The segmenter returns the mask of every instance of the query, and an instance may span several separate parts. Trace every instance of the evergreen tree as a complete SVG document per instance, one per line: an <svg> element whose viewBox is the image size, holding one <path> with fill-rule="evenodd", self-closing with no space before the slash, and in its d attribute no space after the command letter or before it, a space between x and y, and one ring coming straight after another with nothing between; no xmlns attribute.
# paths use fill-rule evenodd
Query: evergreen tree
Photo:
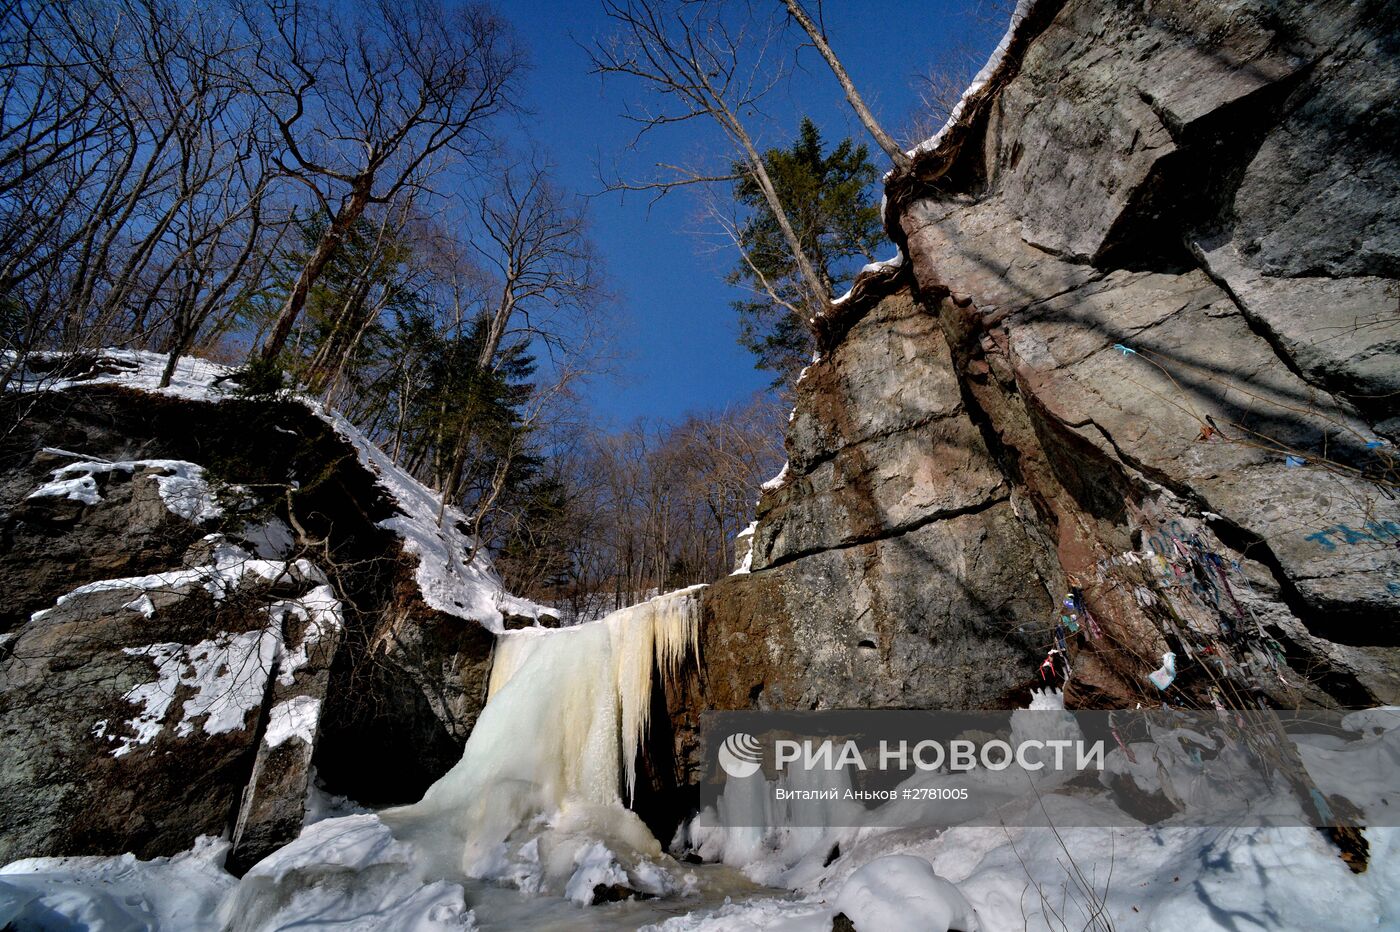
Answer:
<svg viewBox="0 0 1400 932"><path fill-rule="evenodd" d="M386 333L380 315L404 318L414 314L420 298L408 280L415 260L412 244L395 236L387 227L362 217L350 229L306 297L304 318L294 341L276 361L313 392L320 392L335 380L343 381L349 393L365 390L360 381L361 372L382 355ZM270 322L292 289L309 250L314 249L330 220L324 210L303 219L293 219L298 244L279 258L270 285L250 295L240 309L245 320L259 326Z"/></svg>
<svg viewBox="0 0 1400 932"><path fill-rule="evenodd" d="M532 478L540 462L527 448L524 410L534 394L535 361L524 342L508 344L500 350L495 368L483 369L476 364L490 324L485 316L476 318L465 329L447 333L435 327L425 313L416 312L401 319L390 335L389 351L399 358L412 361L412 383L389 378L380 382L389 393L380 406L403 413L390 449L401 449L400 462L421 479L448 496L449 501L469 507L500 478L508 490Z"/></svg>
<svg viewBox="0 0 1400 932"><path fill-rule="evenodd" d="M818 285L829 294L841 293L883 238L881 218L870 189L878 174L866 147L847 138L827 154L815 123L804 117L797 138L790 148L769 150L763 157L779 198L807 255L823 280ZM755 180L738 165L734 197L750 213L739 233L739 245L746 257L729 276L730 283L746 285L758 294L755 298L734 302L740 317L740 342L756 355L758 368L777 372L776 386L788 381L810 360L813 348L809 327L781 301L810 313L804 306L796 261L787 246L777 222Z"/></svg>

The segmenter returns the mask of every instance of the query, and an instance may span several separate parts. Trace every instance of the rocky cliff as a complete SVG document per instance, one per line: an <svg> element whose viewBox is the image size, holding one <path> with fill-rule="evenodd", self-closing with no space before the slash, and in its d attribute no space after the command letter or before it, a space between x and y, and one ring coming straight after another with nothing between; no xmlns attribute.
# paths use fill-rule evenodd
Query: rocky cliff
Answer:
<svg viewBox="0 0 1400 932"><path fill-rule="evenodd" d="M1387 2L1067 2L1023 3L1016 27L944 132L916 151L913 170L887 179L887 224L904 260L871 270L823 324L824 351L801 380L787 442L790 466L759 503L750 574L729 577L707 593L700 674L685 696L672 698L680 761L692 760L698 708L992 707L1022 702L1031 686L1062 684L1071 707L1171 703L1189 707L1400 702L1400 505L1394 455L1400 408L1400 15Z"/></svg>
<svg viewBox="0 0 1400 932"><path fill-rule="evenodd" d="M1024 704L1032 687L1062 686L1069 706L1360 706L1400 701L1400 512L1395 454L1400 422L1400 14L1385 0L1186 1L1041 0L1022 4L1014 30L943 133L915 151L913 168L887 179L887 226L901 259L868 272L821 323L822 353L798 384L784 473L762 493L746 569L705 590L698 658L678 687L656 693L637 806L666 838L695 774L697 718L703 709L876 707L993 708ZM186 849L197 835L232 831L238 868L296 833L312 781L372 804L410 800L457 759L483 700L494 634L527 607L453 599L464 537L332 417L301 402L214 397L207 379L190 392L138 392L143 359L95 359L87 378L36 394L0 450L0 587L0 863L24 855L133 851L145 858Z"/></svg>
<svg viewBox="0 0 1400 932"><path fill-rule="evenodd" d="M4 438L0 486L0 863L24 856L133 852L145 858L187 850L199 834L232 836L231 868L242 869L299 833L309 795L328 791L371 803L410 802L456 761L484 700L495 631L507 621L501 612L530 608L504 596L485 565L462 566L454 510L440 529L429 493L398 472L350 427L299 399L241 399L218 389L216 368L190 362L194 376L165 394L149 391L160 360L128 353L105 355L52 389L12 399L17 426Z"/></svg>

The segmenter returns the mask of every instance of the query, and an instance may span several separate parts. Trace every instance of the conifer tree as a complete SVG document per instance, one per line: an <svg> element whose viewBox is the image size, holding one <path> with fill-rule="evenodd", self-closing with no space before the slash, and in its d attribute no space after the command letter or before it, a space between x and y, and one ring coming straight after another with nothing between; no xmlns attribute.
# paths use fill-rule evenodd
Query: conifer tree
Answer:
<svg viewBox="0 0 1400 932"><path fill-rule="evenodd" d="M828 296L843 292L861 265L883 239L878 204L872 200L871 187L878 173L865 146L846 139L828 153L815 123L804 118L795 141L789 148L769 150L764 156L765 165L801 243ZM810 360L813 344L810 328L785 305L803 307L799 269L765 197L749 173L736 170L735 198L749 216L737 234L743 257L728 280L753 289L755 297L734 302L740 317L740 342L755 354L757 367L778 373L774 384L786 383Z"/></svg>

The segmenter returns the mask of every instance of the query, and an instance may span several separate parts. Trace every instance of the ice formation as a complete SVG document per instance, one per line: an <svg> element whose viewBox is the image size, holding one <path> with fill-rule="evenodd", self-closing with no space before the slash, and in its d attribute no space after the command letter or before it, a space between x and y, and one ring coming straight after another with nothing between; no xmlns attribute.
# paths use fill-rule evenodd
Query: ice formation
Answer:
<svg viewBox="0 0 1400 932"><path fill-rule="evenodd" d="M523 887L563 888L582 863L594 864L597 856L578 861L582 851L601 840L637 884L643 863L663 858L659 845L638 818L621 804L620 786L630 794L635 786L635 757L646 732L654 673L675 678L685 658L697 649L699 603L693 586L618 611L597 622L557 630L529 629L500 635L486 705L476 723L459 763L427 791L422 802L383 814L398 836L415 842L434 865L435 873L509 879ZM523 867L539 871L536 877L522 876Z"/></svg>
<svg viewBox="0 0 1400 932"><path fill-rule="evenodd" d="M264 932L271 929L326 928L374 930L378 932L468 932L476 927L459 885L442 880L430 881L420 875L411 846L397 840L373 814L359 814L318 822L306 828L299 838L255 865L218 907L225 932Z"/></svg>
<svg viewBox="0 0 1400 932"><path fill-rule="evenodd" d="M588 661L579 662L595 679L597 671L612 668L611 683L601 684L613 691L619 718L620 749L629 800L635 790L635 757L648 725L653 672L658 669L664 677L674 678L687 656L698 653L698 601L694 597L700 586L675 591L614 612L598 622L560 630L528 629L499 635L488 690L488 702L541 651L561 652L566 659L579 656L574 650L588 651ZM577 646L567 641L570 637L578 639Z"/></svg>

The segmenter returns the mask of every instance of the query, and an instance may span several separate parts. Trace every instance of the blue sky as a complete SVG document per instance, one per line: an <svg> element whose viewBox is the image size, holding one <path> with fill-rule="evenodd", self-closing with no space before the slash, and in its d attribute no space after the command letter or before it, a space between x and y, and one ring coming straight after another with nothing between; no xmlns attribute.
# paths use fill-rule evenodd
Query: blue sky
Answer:
<svg viewBox="0 0 1400 932"><path fill-rule="evenodd" d="M751 355L737 343L735 315L730 304L737 294L722 279L735 260L733 251L719 252L694 232L699 225L695 198L680 191L649 207L648 194L606 194L592 199L592 234L621 305L614 333L618 377L595 379L585 390L586 399L603 421L619 425L639 417L671 419L684 413L743 401L767 385L771 374L754 370ZM599 193L598 163L611 168L618 159L638 177L652 161L680 159L699 151L722 152L718 131L708 124L654 134L639 155L623 152L636 128L620 117L624 100L642 96L641 86L590 75L587 53L579 45L611 31L597 0L516 0L500 4L529 48L532 65L527 85L531 114L521 128L557 162L560 183L578 192ZM932 64L951 61L976 71L1004 29L985 2L828 0L824 8L828 37L877 116L891 132L903 127L919 104L914 77ZM866 139L825 63L807 48L792 79L769 98L768 121L754 127L764 148L789 143L803 113L815 119L829 143L850 135Z"/></svg>

